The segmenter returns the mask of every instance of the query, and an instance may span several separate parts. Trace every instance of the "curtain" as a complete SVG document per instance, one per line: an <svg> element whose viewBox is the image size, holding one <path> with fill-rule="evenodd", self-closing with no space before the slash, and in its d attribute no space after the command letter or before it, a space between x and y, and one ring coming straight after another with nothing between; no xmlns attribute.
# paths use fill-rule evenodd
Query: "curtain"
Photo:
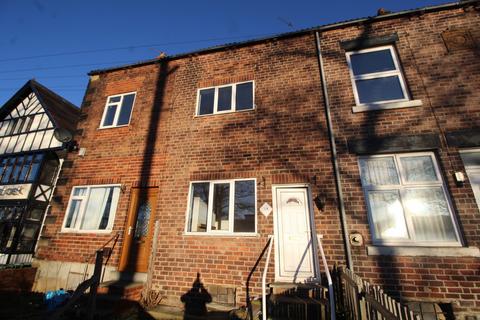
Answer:
<svg viewBox="0 0 480 320"><path fill-rule="evenodd" d="M112 206L111 206L113 197L109 194L113 191L113 187L100 187L98 188L91 188L89 198L88 200L80 229L85 230L99 230L102 219L106 213L110 217Z"/></svg>
<svg viewBox="0 0 480 320"><path fill-rule="evenodd" d="M362 180L364 186L371 185L399 185L399 180L393 157L383 157L385 158L380 158L362 159L360 163Z"/></svg>

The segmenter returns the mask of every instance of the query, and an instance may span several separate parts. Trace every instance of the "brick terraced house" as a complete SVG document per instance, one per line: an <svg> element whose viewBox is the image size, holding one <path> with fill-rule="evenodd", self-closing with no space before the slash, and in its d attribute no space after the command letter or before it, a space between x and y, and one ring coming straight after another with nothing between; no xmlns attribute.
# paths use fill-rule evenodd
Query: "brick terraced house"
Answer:
<svg viewBox="0 0 480 320"><path fill-rule="evenodd" d="M470 318L480 314L480 30L479 1L460 2L337 23L268 38L238 43L91 72L77 132L80 152L67 156L34 262L39 268L35 290L76 287L93 252L118 233L119 237L104 276L104 281L128 280L161 293L164 303L180 304L194 282L201 281L215 302L232 306L245 303L247 279L269 238L273 234L273 257L267 277L270 283L302 283L319 281L322 271L315 236L320 233L329 267L344 264L365 280L378 285L428 319ZM251 296L260 295L263 261L249 283Z"/></svg>

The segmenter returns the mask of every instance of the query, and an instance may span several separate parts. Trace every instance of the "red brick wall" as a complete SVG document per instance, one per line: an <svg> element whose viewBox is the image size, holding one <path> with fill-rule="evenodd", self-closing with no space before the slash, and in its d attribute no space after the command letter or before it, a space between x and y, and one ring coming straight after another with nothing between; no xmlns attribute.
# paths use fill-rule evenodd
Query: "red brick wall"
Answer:
<svg viewBox="0 0 480 320"><path fill-rule="evenodd" d="M347 139L358 139L376 136L380 137L422 134L436 134L463 129L478 129L480 122L480 62L477 49L469 48L460 50L448 51L442 37L442 32L449 30L468 32L476 44L480 44L479 12L471 9L460 9L426 14L343 28L323 34L321 43L324 54L325 71L331 103L334 128L336 135L349 230L361 233L369 246L371 242L365 201L361 185L356 155L348 152L346 145ZM382 256L367 256L365 246L352 248L356 272L370 282L383 285L389 292L406 300L427 300L439 302L452 302L457 315L461 312L480 309L480 264L478 258ZM396 32L399 39L395 45L412 98L422 100L422 107L353 113L352 108L355 104L351 82L344 50L340 46L339 41L354 39L361 36L384 36ZM442 140L442 148L438 150L437 157L447 183L455 212L460 223L465 242L470 246L480 247L480 214L469 183L459 188L453 181L453 171L465 171L457 149L447 147Z"/></svg>
<svg viewBox="0 0 480 320"><path fill-rule="evenodd" d="M313 34L300 37L189 57L158 65L154 65L102 74L99 79L91 82L85 98L84 107L85 118L78 126L84 131L78 139L80 147L86 148L86 156L82 158L71 153L72 167L63 171L63 182L56 192L58 202L54 203L51 214L57 217L55 222L46 226L44 236L50 238L49 246L40 248L38 255L41 259L82 261L112 235L60 233L71 188L83 184L119 183L127 185L121 196L115 219L114 232L124 230L131 187L141 184L159 187L156 215L160 223L158 247L154 264L154 287L178 302L181 295L188 291L199 272L204 283L237 286L237 300L244 300L245 280L273 229L273 214L267 218L257 212L259 236L243 237L184 235L189 181L243 178L257 178L257 208L266 202L272 204L272 184L301 183L311 184L313 195L324 194L329 202L323 212L315 211L315 221L318 231L325 235L326 253L330 262L343 262L343 249L338 218L334 201L335 195L314 39ZM255 110L221 115L194 117L198 88L235 82L255 80ZM107 95L138 91L129 127L98 130ZM117 265L123 238L123 234L110 263ZM254 277L252 294L258 294L260 270ZM167 81L158 81L159 74L168 73ZM269 276L273 277L273 266Z"/></svg>
<svg viewBox="0 0 480 320"><path fill-rule="evenodd" d="M154 266L154 288L176 301L190 288L198 271L204 284L222 284L238 287L237 295L243 299L246 278L273 229L273 215L266 217L257 212L259 237L184 236L189 181L204 179L257 178L257 208L265 202L272 204L272 184L304 183L311 184L313 196L324 195L328 203L322 213L315 208L315 223L318 232L323 234L328 262L345 264L338 214L314 36L310 34L190 56L157 64L104 73L90 82L83 105L84 118L80 123L81 134L77 139L81 148L86 148L86 157L70 154L52 207L50 223L45 227L44 238L49 240L48 246L39 247L38 258L55 260L82 261L112 235L60 233L72 186L84 184L120 183L127 187L120 197L113 232L123 232L132 188L139 185L159 187L156 216L160 223ZM447 51L440 32L450 29L468 30L478 43L478 12L458 9L352 26L326 32L321 36L326 74L337 141L349 229L363 234L367 245L371 243L364 198L361 188L356 155L347 153L346 140L353 137L383 136L430 133L477 127L479 123L479 67L478 50ZM394 257L367 256L365 247L353 248L354 262L359 276L397 292L403 298L453 302L457 311L479 310L479 262L473 258ZM354 100L344 52L338 42L364 35L383 35L398 32L397 49L413 99L422 99L422 107L352 114ZM200 117L194 116L198 88L254 79L256 110ZM465 239L470 246L479 246L479 214L470 186L456 187L450 173L464 168L456 150L443 146L438 154L455 208L462 225ZM138 91L130 125L126 127L98 130L107 95ZM123 239L123 233L110 263L117 266ZM254 293L258 294L260 271L253 278Z"/></svg>
<svg viewBox="0 0 480 320"><path fill-rule="evenodd" d="M0 291L22 291L27 292L31 290L33 283L35 279L37 268L14 268L10 269L4 269L0 270Z"/></svg>

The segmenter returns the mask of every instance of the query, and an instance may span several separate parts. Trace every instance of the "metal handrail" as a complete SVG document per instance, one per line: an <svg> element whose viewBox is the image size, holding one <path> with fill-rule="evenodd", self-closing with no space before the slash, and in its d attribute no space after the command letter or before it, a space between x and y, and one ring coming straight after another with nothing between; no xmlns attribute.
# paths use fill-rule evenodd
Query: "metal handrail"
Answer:
<svg viewBox="0 0 480 320"><path fill-rule="evenodd" d="M114 241L112 248L108 251L108 257L105 263L106 266L106 264L110 258L111 255L120 235L120 232L118 232L114 235L99 248L91 255L88 255L85 259L85 267L84 271L83 280L85 281L86 278L88 273L88 266L89 262L93 260L92 258L96 257L97 252L100 250L105 251L103 250L107 248L106 247L110 242ZM101 277L103 280L103 275Z"/></svg>
<svg viewBox="0 0 480 320"><path fill-rule="evenodd" d="M274 240L273 234L268 236L269 240L269 245L266 259L265 264L265 266L262 277L262 318L263 320L267 320L266 303L266 280L269 263L271 252L272 247Z"/></svg>
<svg viewBox="0 0 480 320"><path fill-rule="evenodd" d="M335 320L336 319L336 315L335 313L336 311L334 297L334 291L332 279L330 273L324 252L322 244L321 239L323 239L323 235L319 234L316 234L318 247L320 251L322 259L323 264L327 278L328 288L329 293L330 313L330 318L331 320Z"/></svg>

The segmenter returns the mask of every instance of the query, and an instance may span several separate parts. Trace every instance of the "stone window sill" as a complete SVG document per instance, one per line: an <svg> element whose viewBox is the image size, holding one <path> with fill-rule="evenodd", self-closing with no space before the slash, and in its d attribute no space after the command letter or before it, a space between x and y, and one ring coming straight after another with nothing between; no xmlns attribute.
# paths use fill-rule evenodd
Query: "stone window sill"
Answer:
<svg viewBox="0 0 480 320"><path fill-rule="evenodd" d="M421 256L444 257L480 257L480 252L479 248L475 247L413 247L391 246L367 246L367 254L370 256L382 255L393 256Z"/></svg>
<svg viewBox="0 0 480 320"><path fill-rule="evenodd" d="M371 111L380 110L384 110L393 109L404 108L417 107L422 105L422 100L410 100L408 101L393 102L387 103L371 104L367 104L355 106L352 107L353 114L354 113Z"/></svg>

